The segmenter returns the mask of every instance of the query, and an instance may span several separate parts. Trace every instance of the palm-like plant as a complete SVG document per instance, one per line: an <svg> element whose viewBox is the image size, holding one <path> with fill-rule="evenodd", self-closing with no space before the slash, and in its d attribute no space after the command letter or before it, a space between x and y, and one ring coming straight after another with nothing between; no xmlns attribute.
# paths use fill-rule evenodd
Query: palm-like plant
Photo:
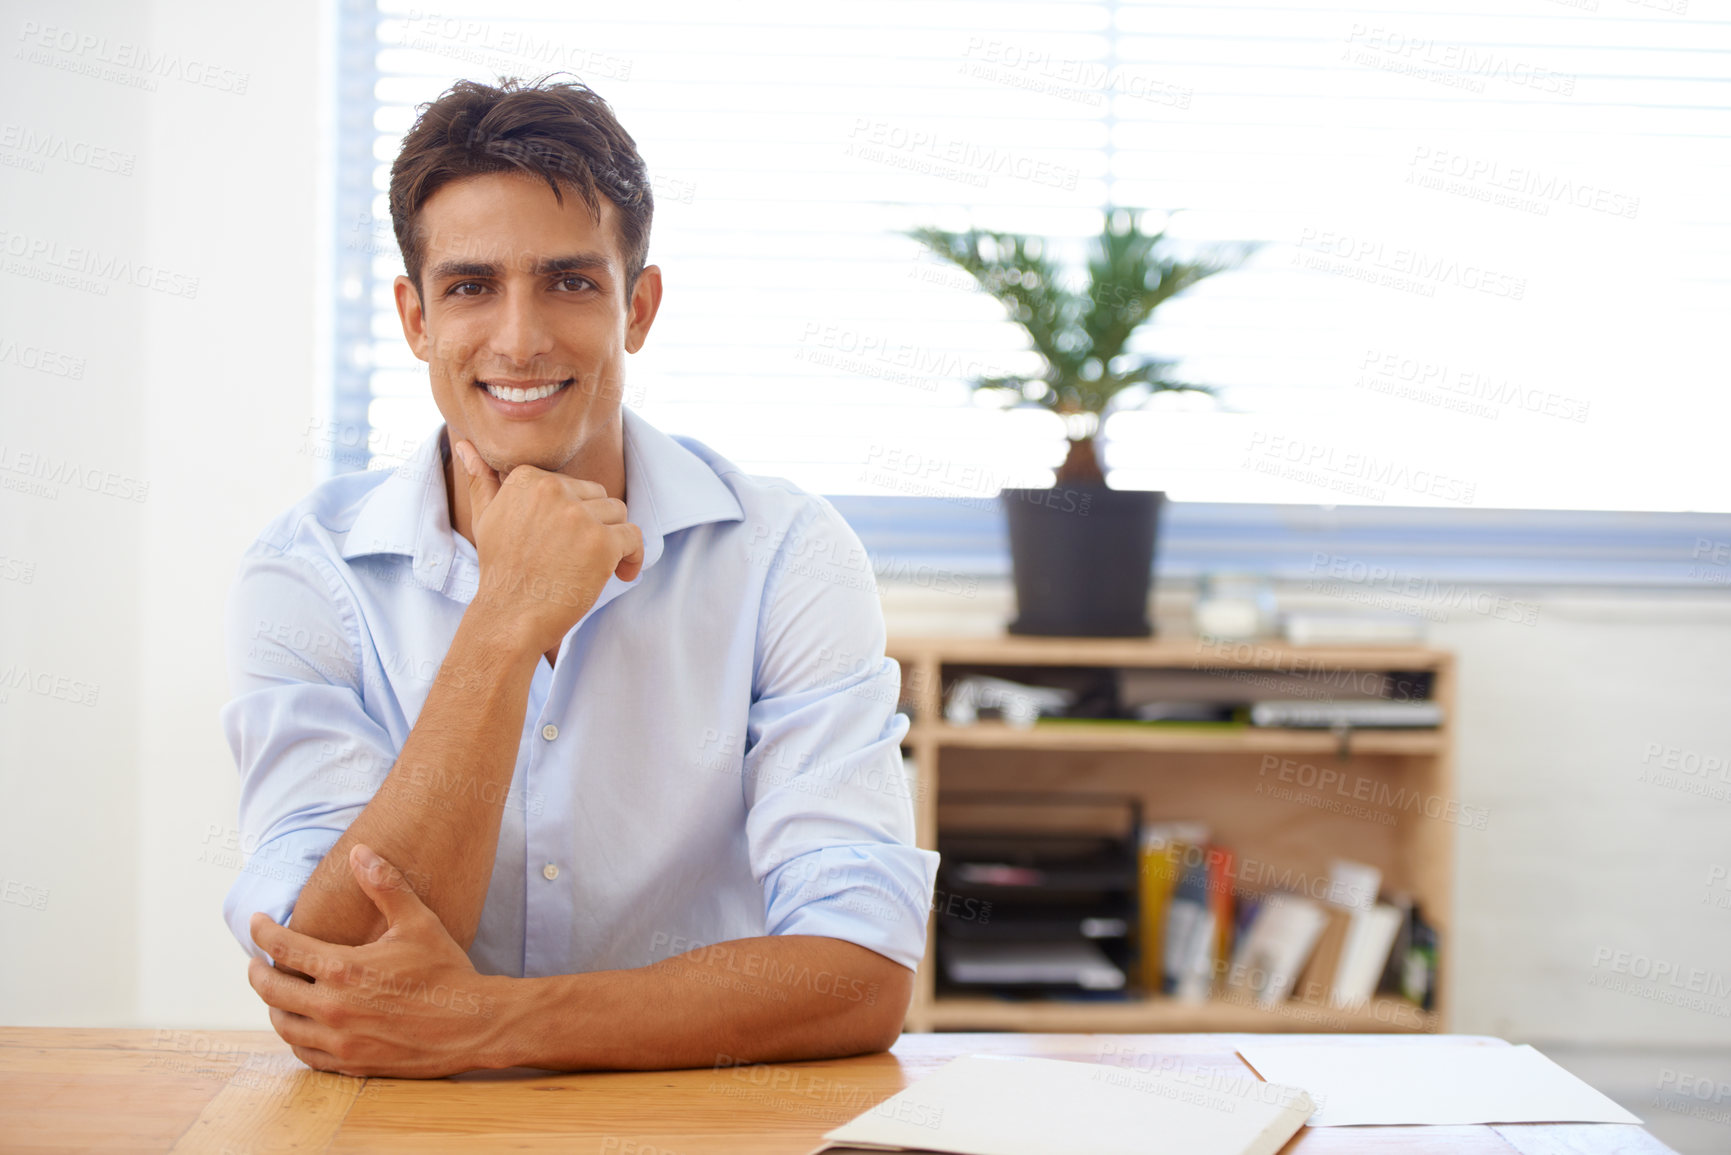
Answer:
<svg viewBox="0 0 1731 1155"><path fill-rule="evenodd" d="M1064 419L1070 449L1055 478L1059 484L1104 482L1095 442L1104 415L1124 391L1144 385L1149 393L1175 391L1213 394L1209 386L1176 381L1168 375L1172 362L1125 352L1131 338L1161 304L1209 277L1237 265L1249 251L1179 261L1160 251L1166 232L1143 233L1134 210L1110 210L1088 260L1089 286L1080 291L1063 284L1062 270L1048 258L1045 243L1037 237L975 229L957 233L925 226L906 233L961 269L1005 306L1011 319L1024 328L1043 367L1034 377L984 376L969 381L975 389L1005 390L1050 408Z"/></svg>

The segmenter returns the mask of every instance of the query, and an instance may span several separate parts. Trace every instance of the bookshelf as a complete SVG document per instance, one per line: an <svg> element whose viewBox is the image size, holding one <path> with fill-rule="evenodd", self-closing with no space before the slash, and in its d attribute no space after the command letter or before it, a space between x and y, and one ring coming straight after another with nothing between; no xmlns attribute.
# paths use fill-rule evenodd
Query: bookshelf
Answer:
<svg viewBox="0 0 1731 1155"><path fill-rule="evenodd" d="M934 924L905 1027L910 1031L1195 1032L1423 1032L1447 1030L1446 986L1452 945L1451 889L1455 819L1451 817L1455 671L1452 654L1415 646L1293 646L1273 641L1231 644L1179 638L1135 639L1006 637L896 637L886 649L902 666L902 708L914 719L903 745L914 761L917 839L921 847L937 848L939 797L946 790L1076 791L1141 796L1145 821L1199 819L1263 877L1325 876L1331 859L1348 857L1380 868L1384 887L1414 895L1439 935L1439 986L1431 1012L1397 998L1379 996L1363 1006L1343 1010L1320 1000L1293 999L1278 1008L1263 1008L1231 991L1199 1004L1149 994L1114 1000L1011 1000L937 994ZM943 691L959 673L988 673L1016 680L1039 668L1233 671L1253 700L1259 673L1308 672L1323 678L1398 671L1429 674L1445 723L1436 730L1334 732L1226 726L1054 720L1026 729L991 720L961 727L942 720ZM1247 865L1244 889L1265 889Z"/></svg>

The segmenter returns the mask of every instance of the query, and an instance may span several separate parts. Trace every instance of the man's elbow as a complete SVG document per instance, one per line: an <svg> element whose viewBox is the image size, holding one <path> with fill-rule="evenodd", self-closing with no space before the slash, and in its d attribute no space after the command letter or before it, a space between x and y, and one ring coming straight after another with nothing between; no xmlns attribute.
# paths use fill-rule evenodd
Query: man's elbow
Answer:
<svg viewBox="0 0 1731 1155"><path fill-rule="evenodd" d="M364 908L356 909L357 904L341 902L345 896L343 884L324 883L316 873L302 888L281 925L326 942L344 946L359 946L373 943L389 929L388 919L355 885L354 890L365 902Z"/></svg>
<svg viewBox="0 0 1731 1155"><path fill-rule="evenodd" d="M889 1050L900 1038L905 1020L905 1009L893 1015L881 1014L866 1024L860 1045L856 1053L876 1053Z"/></svg>
<svg viewBox="0 0 1731 1155"><path fill-rule="evenodd" d="M869 985L868 996L856 1008L849 1022L850 1041L857 1049L852 1053L873 1053L888 1050L900 1038L913 993L913 973L897 963L884 960L882 976Z"/></svg>

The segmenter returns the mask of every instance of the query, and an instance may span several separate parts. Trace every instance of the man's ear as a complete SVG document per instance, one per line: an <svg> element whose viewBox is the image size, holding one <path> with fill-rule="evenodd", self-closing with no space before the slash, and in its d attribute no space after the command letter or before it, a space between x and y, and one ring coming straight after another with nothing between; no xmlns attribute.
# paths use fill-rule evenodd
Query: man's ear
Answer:
<svg viewBox="0 0 1731 1155"><path fill-rule="evenodd" d="M642 348L658 311L661 302L663 289L661 271L657 265L647 265L640 273L632 293L630 304L625 344L626 352L634 354Z"/></svg>
<svg viewBox="0 0 1731 1155"><path fill-rule="evenodd" d="M406 341L419 360L429 361L428 348L429 344L422 301L417 287L408 277L399 275L394 279L393 288L394 298Z"/></svg>

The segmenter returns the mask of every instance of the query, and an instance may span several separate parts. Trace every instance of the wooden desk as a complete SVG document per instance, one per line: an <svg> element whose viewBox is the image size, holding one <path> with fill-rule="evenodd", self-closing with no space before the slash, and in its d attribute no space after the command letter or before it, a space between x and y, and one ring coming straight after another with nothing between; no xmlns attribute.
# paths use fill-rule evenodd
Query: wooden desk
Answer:
<svg viewBox="0 0 1731 1155"><path fill-rule="evenodd" d="M818 1145L822 1134L963 1053L989 1052L1135 1064L1137 1055L1180 1056L1187 1067L1249 1073L1233 1050L1252 1035L1101 1035L909 1034L887 1054L822 1062L648 1073L553 1074L532 1071L478 1072L439 1081L347 1078L308 1070L271 1032L237 1032L0 1028L0 1147L9 1152L130 1151L252 1155L256 1152L465 1152L496 1150L625 1155L802 1155ZM1501 1126L1302 1129L1282 1154L1401 1152L1443 1155L1676 1155L1640 1128L1620 1125L1507 1125ZM1434 1045L1446 1036L1325 1036L1316 1039L1383 1047Z"/></svg>

